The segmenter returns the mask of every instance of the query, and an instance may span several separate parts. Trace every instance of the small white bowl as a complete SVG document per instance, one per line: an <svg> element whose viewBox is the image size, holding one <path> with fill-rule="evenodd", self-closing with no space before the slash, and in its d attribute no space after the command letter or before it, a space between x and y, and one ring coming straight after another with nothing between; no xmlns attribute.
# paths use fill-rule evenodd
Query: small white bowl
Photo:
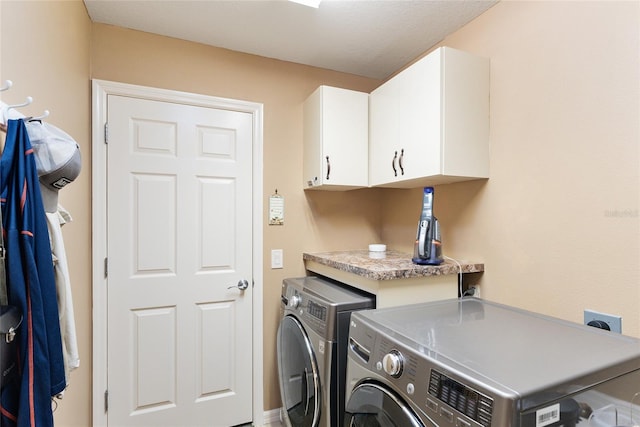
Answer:
<svg viewBox="0 0 640 427"><path fill-rule="evenodd" d="M372 259L384 259L386 258L386 254L385 252L377 251L370 251L369 253L369 257Z"/></svg>
<svg viewBox="0 0 640 427"><path fill-rule="evenodd" d="M369 247L369 251L372 252L385 252L386 250L386 245L384 244L370 244Z"/></svg>

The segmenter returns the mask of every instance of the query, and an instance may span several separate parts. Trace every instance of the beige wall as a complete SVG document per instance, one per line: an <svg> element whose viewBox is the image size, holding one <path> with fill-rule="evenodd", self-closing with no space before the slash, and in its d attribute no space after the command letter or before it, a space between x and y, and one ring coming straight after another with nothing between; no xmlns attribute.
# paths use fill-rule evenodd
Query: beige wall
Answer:
<svg viewBox="0 0 640 427"><path fill-rule="evenodd" d="M63 400L59 401L55 416L57 426L90 426L91 394L91 232L90 161L91 157L90 124L90 99L89 60L91 24L82 1L15 1L1 0L0 5L0 82L10 78L14 84L10 90L0 94L2 101L11 104L24 102L26 96L32 96L34 100L31 106L19 110L23 115L41 115L45 109L51 110L48 122L64 130L76 140L81 148L83 164L80 176L60 192L59 201L72 215L74 221L63 226L63 232L70 270L80 357L80 367L72 373L69 387Z"/></svg>
<svg viewBox="0 0 640 427"><path fill-rule="evenodd" d="M491 58L491 168L489 180L440 186L435 189L435 212L442 224L445 253L452 257L485 262L486 270L480 283L482 297L582 323L584 308L623 316L623 333L640 337L640 77L640 2L540 2L504 1L445 40L443 44ZM393 247L410 250L420 207L420 190L385 192L383 239ZM403 214L413 208L413 215Z"/></svg>
<svg viewBox="0 0 640 427"><path fill-rule="evenodd" d="M637 2L502 2L442 43L491 58L491 179L436 187L436 213L442 222L446 255L486 263L486 271L481 282L482 296L580 322L584 307L623 315L626 334L640 336L639 113L639 8ZM380 83L373 80L229 51L89 22L81 2L16 2L4 0L0 3L0 79L14 79L14 88L1 94L3 102L20 102L29 94L36 99L28 115L51 109L50 122L66 130L80 142L84 158L83 174L60 195L63 205L72 211L75 221L63 228L69 254L82 362L55 416L58 426L85 426L90 424L91 362L90 206L90 77L264 103L264 204L275 189L285 197L286 225L279 227L264 226L264 324L265 410L279 407L274 342L278 319L280 282L285 277L304 274L301 252L360 248L380 238L392 248L410 251L420 206L420 190L360 190L346 193L302 192L301 180L302 101L321 83L370 92ZM285 269L269 270L269 255L271 248L284 248Z"/></svg>
<svg viewBox="0 0 640 427"><path fill-rule="evenodd" d="M303 251L361 246L372 240L378 231L377 216L371 217L368 213L376 210L377 200L370 197L368 190L347 194L303 193L302 188L302 102L322 83L367 91L379 85L378 81L230 51L111 26L95 24L93 28L92 47L92 77L102 79L252 101L264 104L264 206L268 206L268 197L277 190L285 199L285 226L268 226L266 213L264 217L264 341L265 409L280 407L275 358L275 336L279 320L280 292L282 278L305 275L301 255ZM284 270L270 270L270 250L276 248L284 249Z"/></svg>

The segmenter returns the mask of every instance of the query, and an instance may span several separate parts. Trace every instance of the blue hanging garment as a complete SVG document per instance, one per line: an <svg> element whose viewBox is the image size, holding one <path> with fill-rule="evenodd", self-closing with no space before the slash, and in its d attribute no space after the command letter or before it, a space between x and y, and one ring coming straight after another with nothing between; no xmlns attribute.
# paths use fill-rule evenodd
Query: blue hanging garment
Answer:
<svg viewBox="0 0 640 427"><path fill-rule="evenodd" d="M66 386L54 273L47 225L33 152L24 122L20 120L8 120L5 147L0 160L0 187L3 227L7 252L6 263L8 296L10 304L18 306L24 314L24 321L19 332L20 372L17 379L2 390L0 398L0 425L23 427L53 427L51 398L63 391Z"/></svg>

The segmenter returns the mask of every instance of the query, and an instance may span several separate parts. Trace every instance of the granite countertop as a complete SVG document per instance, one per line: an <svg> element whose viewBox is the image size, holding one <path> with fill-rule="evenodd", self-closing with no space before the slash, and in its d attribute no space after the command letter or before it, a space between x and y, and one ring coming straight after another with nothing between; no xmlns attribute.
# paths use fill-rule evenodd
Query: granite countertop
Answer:
<svg viewBox="0 0 640 427"><path fill-rule="evenodd" d="M375 280L388 280L443 275L449 275L458 274L462 269L462 273L484 272L484 264L461 262L459 267L454 261L448 260L437 266L428 266L416 265L411 261L412 255L395 251L386 251L383 258L371 257L369 251L363 250L355 251L341 251L317 253L303 253L303 261L311 261L360 276Z"/></svg>

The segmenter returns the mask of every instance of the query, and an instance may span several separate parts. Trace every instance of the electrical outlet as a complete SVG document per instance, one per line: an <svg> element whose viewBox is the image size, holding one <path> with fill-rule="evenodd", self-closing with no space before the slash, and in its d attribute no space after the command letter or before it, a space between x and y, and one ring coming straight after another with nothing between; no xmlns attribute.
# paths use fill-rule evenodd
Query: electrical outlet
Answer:
<svg viewBox="0 0 640 427"><path fill-rule="evenodd" d="M589 322L596 321L604 322L608 326L610 331L614 332L621 333L622 325L622 317L620 316L602 313L591 310L586 309L584 312L584 324L588 326Z"/></svg>
<svg viewBox="0 0 640 427"><path fill-rule="evenodd" d="M463 296L475 297L480 298L480 290L478 286L476 285L471 285L473 286L468 286L466 290L464 291Z"/></svg>

